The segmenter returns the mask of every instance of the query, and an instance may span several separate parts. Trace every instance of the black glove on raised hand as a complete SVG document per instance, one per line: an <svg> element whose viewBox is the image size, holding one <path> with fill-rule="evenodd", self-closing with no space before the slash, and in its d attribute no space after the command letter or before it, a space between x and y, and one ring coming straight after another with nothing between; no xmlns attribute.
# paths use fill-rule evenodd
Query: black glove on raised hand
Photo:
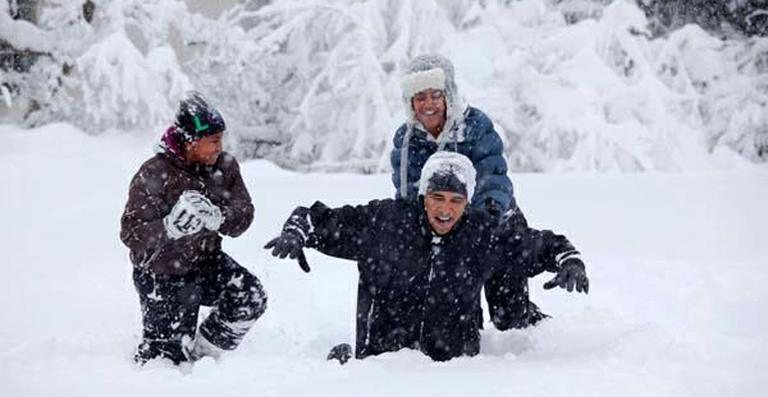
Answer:
<svg viewBox="0 0 768 397"><path fill-rule="evenodd" d="M303 252L303 248L306 242L306 239L309 233L309 224L305 208L300 207L296 209L289 219L285 223L281 235L268 242L263 248L272 250L271 254L276 257L283 258L287 256L292 259L297 259L302 270L306 272L310 272L310 268Z"/></svg>
<svg viewBox="0 0 768 397"><path fill-rule="evenodd" d="M544 284L544 289L551 289L557 286L566 289L571 293L575 286L576 292L583 292L587 295L589 288L589 281L586 274L584 264L580 259L571 257L564 260L561 265L561 269L553 279Z"/></svg>

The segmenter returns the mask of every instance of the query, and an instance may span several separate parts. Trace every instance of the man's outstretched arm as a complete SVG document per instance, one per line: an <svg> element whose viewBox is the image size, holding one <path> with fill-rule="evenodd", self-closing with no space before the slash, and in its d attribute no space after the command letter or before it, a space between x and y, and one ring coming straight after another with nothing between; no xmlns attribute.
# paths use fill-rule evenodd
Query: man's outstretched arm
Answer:
<svg viewBox="0 0 768 397"><path fill-rule="evenodd" d="M567 290L588 293L589 284L584 265L579 253L565 236L557 234L549 230L540 231L529 227L518 226L509 229L501 240L504 250L505 265L517 266L526 273L528 277L533 277L545 271L556 273L555 277L544 285L545 290L558 286Z"/></svg>
<svg viewBox="0 0 768 397"><path fill-rule="evenodd" d="M359 260L373 235L373 223L380 206L378 201L372 201L366 205L350 206L345 206L338 208L331 208L318 201L309 208L305 207L297 207L283 225L283 229L280 235L269 242L264 248L272 250L272 255L282 258L287 257L298 260L303 269L308 272L309 268L303 254L303 247L314 248L327 255L352 260Z"/></svg>

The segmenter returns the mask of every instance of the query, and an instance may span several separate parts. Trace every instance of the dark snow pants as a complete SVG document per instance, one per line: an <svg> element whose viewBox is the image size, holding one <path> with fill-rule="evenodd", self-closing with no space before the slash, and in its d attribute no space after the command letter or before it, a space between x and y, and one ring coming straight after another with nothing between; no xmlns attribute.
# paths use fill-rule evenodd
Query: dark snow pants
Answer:
<svg viewBox="0 0 768 397"><path fill-rule="evenodd" d="M266 294L258 278L223 252L219 252L204 262L200 270L182 276L157 274L149 269L134 269L133 278L140 300L143 322L143 336L135 358L140 364L157 357L168 358L177 364L189 360L189 350L196 335L199 306L212 306L209 316L200 325L198 333L212 344L224 350L235 349L249 329L265 311L267 300Z"/></svg>
<svg viewBox="0 0 768 397"><path fill-rule="evenodd" d="M515 271L503 272L496 272L484 285L485 294L489 309L491 320L497 329L504 330L515 328L524 328L537 322L547 316L539 311L538 307L529 300L528 276ZM517 224L521 227L527 227L527 221L520 210L517 208L506 216L505 221ZM482 310L479 315L482 328Z"/></svg>

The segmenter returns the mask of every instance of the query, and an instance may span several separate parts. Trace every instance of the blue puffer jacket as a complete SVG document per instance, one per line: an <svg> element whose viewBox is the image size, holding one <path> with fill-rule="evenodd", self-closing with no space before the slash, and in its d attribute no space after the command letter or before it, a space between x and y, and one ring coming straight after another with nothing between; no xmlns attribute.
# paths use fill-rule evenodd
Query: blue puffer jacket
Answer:
<svg viewBox="0 0 768 397"><path fill-rule="evenodd" d="M501 210L517 208L513 193L513 186L507 175L507 165L503 155L503 144L490 119L481 111L472 107L467 107L463 119L463 124L459 124L446 133L450 134L443 150L455 151L466 156L471 160L477 171L476 189L470 204L476 208L483 208L487 198L493 199ZM407 164L407 197L415 198L418 193L418 187L421 171L427 159L438 150L439 143L426 132L418 128L414 128L408 143ZM392 178L396 191L396 197L401 197L401 165L403 142L408 128L407 124L403 124L396 132L394 139L394 146L390 158L393 171Z"/></svg>

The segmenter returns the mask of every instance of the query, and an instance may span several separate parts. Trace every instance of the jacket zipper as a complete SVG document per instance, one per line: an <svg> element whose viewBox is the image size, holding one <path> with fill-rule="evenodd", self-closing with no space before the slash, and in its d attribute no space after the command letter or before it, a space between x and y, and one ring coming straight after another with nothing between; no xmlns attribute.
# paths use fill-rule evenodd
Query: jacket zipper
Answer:
<svg viewBox="0 0 768 397"><path fill-rule="evenodd" d="M371 302L367 315L366 329L365 346L368 347L370 346L370 342L371 326L373 312L376 301L374 297Z"/></svg>
<svg viewBox="0 0 768 397"><path fill-rule="evenodd" d="M425 295L424 301L424 305L422 309L422 316L420 325L419 344L423 346L423 334L425 322L425 318L429 296L431 288L431 283L434 278L434 266L435 258L440 251L440 244L442 240L440 237L433 237L432 241L432 245L430 259L430 271L428 277L428 282Z"/></svg>

